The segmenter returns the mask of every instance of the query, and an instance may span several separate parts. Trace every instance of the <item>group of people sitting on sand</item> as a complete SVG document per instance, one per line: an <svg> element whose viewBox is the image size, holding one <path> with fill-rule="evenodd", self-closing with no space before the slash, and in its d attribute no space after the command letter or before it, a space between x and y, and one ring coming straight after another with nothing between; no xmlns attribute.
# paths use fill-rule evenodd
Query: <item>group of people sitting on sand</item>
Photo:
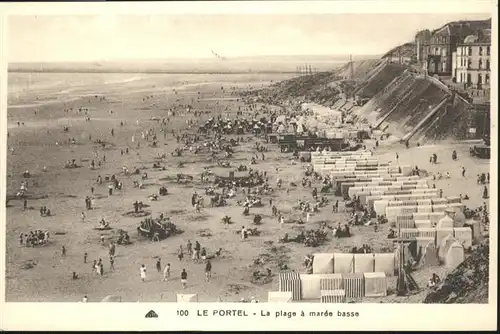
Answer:
<svg viewBox="0 0 500 334"><path fill-rule="evenodd" d="M298 209L304 213L312 212L316 212L320 210L319 209L318 203L316 203L312 205L307 201L304 201L299 199L298 202Z"/></svg>
<svg viewBox="0 0 500 334"><path fill-rule="evenodd" d="M134 213L138 213L142 211L144 206L143 202L141 201L136 201L133 203L134 209Z"/></svg>
<svg viewBox="0 0 500 334"><path fill-rule="evenodd" d="M106 219L102 218L101 219L99 222L99 227L97 228L102 229L108 229L110 227L110 223L104 220Z"/></svg>
<svg viewBox="0 0 500 334"><path fill-rule="evenodd" d="M364 244L360 247L354 247L351 249L351 253L358 254L363 253L367 254L368 253L372 253L373 251L373 250L369 245L365 244Z"/></svg>
<svg viewBox="0 0 500 334"><path fill-rule="evenodd" d="M347 223L342 226L341 227L340 223L336 226L338 227L333 228L333 233L334 237L339 238L350 237L351 235L350 229Z"/></svg>
<svg viewBox="0 0 500 334"><path fill-rule="evenodd" d="M489 172L487 173L482 173L477 175L477 184L482 184L482 185L491 183L490 182L490 174Z"/></svg>
<svg viewBox="0 0 500 334"><path fill-rule="evenodd" d="M40 206L40 216L43 217L51 216L51 211L46 206L42 206L41 208Z"/></svg>
<svg viewBox="0 0 500 334"><path fill-rule="evenodd" d="M244 203L243 201L243 206L246 207L253 207L262 205L262 203L261 198L251 195L247 195L249 196L246 196Z"/></svg>
<svg viewBox="0 0 500 334"><path fill-rule="evenodd" d="M430 288L435 288L441 281L440 277L435 273L433 273L431 279L430 277L428 284L426 285Z"/></svg>
<svg viewBox="0 0 500 334"><path fill-rule="evenodd" d="M36 229L29 232L29 234L24 234L22 231L19 236L20 240L20 245L24 245L28 247L31 247L48 243L49 239L49 234L48 230L46 230Z"/></svg>

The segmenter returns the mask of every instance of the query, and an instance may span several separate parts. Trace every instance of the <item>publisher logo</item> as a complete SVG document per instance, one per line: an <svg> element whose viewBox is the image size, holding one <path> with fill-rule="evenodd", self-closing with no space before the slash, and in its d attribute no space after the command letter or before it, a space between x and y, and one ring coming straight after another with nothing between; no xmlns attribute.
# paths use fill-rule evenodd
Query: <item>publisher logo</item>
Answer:
<svg viewBox="0 0 500 334"><path fill-rule="evenodd" d="M145 315L145 318L158 318L158 314L155 311L151 310Z"/></svg>

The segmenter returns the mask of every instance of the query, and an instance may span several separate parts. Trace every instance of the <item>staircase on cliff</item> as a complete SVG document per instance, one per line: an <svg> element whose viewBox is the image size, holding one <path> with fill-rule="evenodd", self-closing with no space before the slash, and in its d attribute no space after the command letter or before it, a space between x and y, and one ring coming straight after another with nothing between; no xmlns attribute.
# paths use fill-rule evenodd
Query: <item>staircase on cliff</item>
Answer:
<svg viewBox="0 0 500 334"><path fill-rule="evenodd" d="M446 96L436 107L432 108L426 116L409 132L403 136L402 141L406 141L412 138L424 125L430 121L432 117L434 117L441 108L450 100L450 96Z"/></svg>

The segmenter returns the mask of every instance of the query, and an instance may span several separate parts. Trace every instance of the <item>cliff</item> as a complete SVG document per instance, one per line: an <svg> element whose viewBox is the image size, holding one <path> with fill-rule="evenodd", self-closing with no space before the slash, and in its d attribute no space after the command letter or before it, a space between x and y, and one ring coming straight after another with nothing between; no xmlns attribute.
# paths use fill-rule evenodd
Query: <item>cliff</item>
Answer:
<svg viewBox="0 0 500 334"><path fill-rule="evenodd" d="M381 57L386 58L391 56L396 57L400 57L398 56L410 58L411 57L416 57L416 46L415 42L412 41L398 46L390 50L385 54Z"/></svg>

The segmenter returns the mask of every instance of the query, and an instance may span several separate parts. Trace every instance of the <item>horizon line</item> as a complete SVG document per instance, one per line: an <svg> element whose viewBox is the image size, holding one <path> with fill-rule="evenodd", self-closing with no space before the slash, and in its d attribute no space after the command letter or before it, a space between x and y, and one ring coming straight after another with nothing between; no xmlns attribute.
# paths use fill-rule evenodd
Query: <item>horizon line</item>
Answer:
<svg viewBox="0 0 500 334"><path fill-rule="evenodd" d="M113 59L78 60L23 60L9 61L8 64L42 63L76 63L121 62L148 61L158 61L181 60L189 61L190 60L211 60L223 62L237 59L252 58L287 57L330 57L335 58L352 56L353 57L379 57L383 55L383 53L377 53L375 54L305 54L261 55L254 55L242 56L226 57L224 60L206 56L194 57L176 57L154 58L136 58L126 59L128 58L121 59L117 58Z"/></svg>

